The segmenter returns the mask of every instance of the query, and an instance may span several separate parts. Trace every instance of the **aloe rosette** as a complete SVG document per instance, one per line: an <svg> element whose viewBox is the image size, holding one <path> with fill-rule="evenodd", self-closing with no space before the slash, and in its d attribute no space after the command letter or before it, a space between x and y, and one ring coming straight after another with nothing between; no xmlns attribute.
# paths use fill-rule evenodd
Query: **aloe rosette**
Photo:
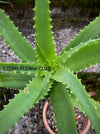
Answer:
<svg viewBox="0 0 100 134"><path fill-rule="evenodd" d="M8 106L7 104L1 112L0 110L0 133L5 134L10 131L13 126L24 114L26 112L36 103L44 97L49 96L51 100L53 106L58 129L58 134L76 134L77 132L76 128L75 117L73 109L73 106L76 106L80 111L84 112L86 116L90 119L91 123L97 134L100 134L99 123L100 125L100 103L90 98L81 82L77 77L77 73L76 72L81 70L87 67L100 62L100 38L96 38L100 35L100 16L98 17L80 32L62 51L58 56L56 55L55 44L52 35L52 31L49 6L49 0L35 0L35 9L34 7L35 17L34 19L35 23L34 27L35 29L35 36L36 50L34 50L22 36L21 34L1 8L0 11L0 34L8 45L13 51L22 61L22 63L6 63L0 62L0 70L2 71L0 74L0 87L4 87L11 90L18 89L20 94L15 95L14 99L10 100ZM28 68L28 70L24 70L23 68ZM49 70L45 69L49 67ZM42 69L39 68L42 67Z"/></svg>

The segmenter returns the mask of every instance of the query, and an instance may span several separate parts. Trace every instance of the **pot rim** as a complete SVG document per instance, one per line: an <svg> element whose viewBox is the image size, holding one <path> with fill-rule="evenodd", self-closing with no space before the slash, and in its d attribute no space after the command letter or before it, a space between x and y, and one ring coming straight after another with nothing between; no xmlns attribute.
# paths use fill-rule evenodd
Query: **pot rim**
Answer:
<svg viewBox="0 0 100 134"><path fill-rule="evenodd" d="M50 134L56 134L49 126L48 124L47 117L46 115L49 104L49 102L47 100L44 105L43 112L43 120L45 127ZM90 127L91 126L90 121L87 116L86 118L85 116L86 120L83 128L79 134L86 134L88 131Z"/></svg>

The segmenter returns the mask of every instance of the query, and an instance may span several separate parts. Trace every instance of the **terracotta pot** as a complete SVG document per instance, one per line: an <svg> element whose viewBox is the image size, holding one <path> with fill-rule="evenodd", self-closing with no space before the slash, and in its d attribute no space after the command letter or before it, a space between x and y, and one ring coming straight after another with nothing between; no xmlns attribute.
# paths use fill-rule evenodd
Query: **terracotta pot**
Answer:
<svg viewBox="0 0 100 134"><path fill-rule="evenodd" d="M49 104L47 100L46 102L43 109L43 120L45 127L50 134L55 134L55 132L53 132L53 130L49 127L46 114L47 112L47 111Z"/></svg>
<svg viewBox="0 0 100 134"><path fill-rule="evenodd" d="M49 127L46 115L49 104L47 100L46 102L43 109L43 121L46 128L50 134L55 134L57 133L53 132L53 130ZM90 121L87 116L86 118L85 116L86 120L84 126L84 127L79 134L86 134L87 133L89 129L91 124L90 125ZM89 92L87 93L91 96L93 96L97 95L96 92Z"/></svg>
<svg viewBox="0 0 100 134"><path fill-rule="evenodd" d="M53 130L49 127L46 115L49 104L47 100L46 102L43 109L43 120L45 127L50 134L55 134L57 133L53 132ZM88 118L86 117L85 116L86 119L84 127L80 133L81 134L86 134L88 131L90 127L90 122Z"/></svg>

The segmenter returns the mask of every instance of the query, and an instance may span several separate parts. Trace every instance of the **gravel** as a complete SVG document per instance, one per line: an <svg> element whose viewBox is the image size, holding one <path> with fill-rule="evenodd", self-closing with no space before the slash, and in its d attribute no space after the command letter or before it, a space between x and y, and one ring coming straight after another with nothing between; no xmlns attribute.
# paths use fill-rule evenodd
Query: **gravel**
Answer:
<svg viewBox="0 0 100 134"><path fill-rule="evenodd" d="M29 112L25 113L24 117L23 117L18 121L17 125L16 125L12 128L11 132L7 133L10 134L48 134L48 133L44 126L42 118L42 114L43 106L45 102L45 100L41 100L39 104L35 104L35 106L30 109ZM38 116L39 114L40 118Z"/></svg>
<svg viewBox="0 0 100 134"><path fill-rule="evenodd" d="M56 44L56 46L57 54L61 52L61 51L70 41L70 40L74 38L77 33L86 25L88 24L90 20L89 21L88 16L82 17L80 17L80 14L81 10L77 8L73 8L73 9L70 8L65 11L65 12L63 11L59 8L53 8L51 12L51 16L54 20L52 22L54 34L54 40ZM12 129L8 134L48 134L48 133L44 126L42 119L42 114L43 104L45 103L45 99L39 102L41 103L39 104L37 104L28 111L30 112L25 113L25 114ZM6 10L6 12L14 22L14 23L18 28L19 26L19 31L22 32L23 35L32 47L35 48L34 37L34 29L32 28L33 24L34 23L32 19L34 16L32 9L33 8L29 8L24 12L21 10L13 9L13 11L9 9ZM0 38L0 62L11 62L18 63L22 61L13 53L13 52L10 48L9 49L7 45L3 40L1 36ZM86 72L100 72L100 64L96 65L91 66L93 67L89 67L86 69L81 71ZM72 20L74 24L72 26L71 20ZM87 134L93 134L95 133L91 132ZM66 21L66 19L69 19L69 21Z"/></svg>

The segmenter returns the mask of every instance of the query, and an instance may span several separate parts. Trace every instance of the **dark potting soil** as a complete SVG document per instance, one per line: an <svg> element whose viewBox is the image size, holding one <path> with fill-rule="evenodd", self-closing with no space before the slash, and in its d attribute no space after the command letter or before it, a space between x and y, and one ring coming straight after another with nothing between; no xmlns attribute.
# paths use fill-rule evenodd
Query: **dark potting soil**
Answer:
<svg viewBox="0 0 100 134"><path fill-rule="evenodd" d="M7 105L9 103L9 99L13 99L15 94L18 94L20 92L17 90L9 90L5 88L0 87L0 111L4 109L4 105Z"/></svg>

